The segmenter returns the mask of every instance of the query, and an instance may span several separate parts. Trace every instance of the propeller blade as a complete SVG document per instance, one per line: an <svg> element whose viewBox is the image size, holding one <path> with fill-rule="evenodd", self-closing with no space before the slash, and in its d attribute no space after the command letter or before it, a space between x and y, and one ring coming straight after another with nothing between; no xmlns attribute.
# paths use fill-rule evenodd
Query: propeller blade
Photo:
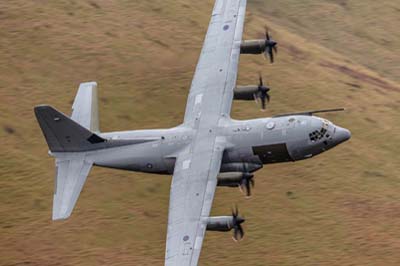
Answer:
<svg viewBox="0 0 400 266"><path fill-rule="evenodd" d="M258 93L254 93L253 96L254 99L257 104L259 103L259 98Z"/></svg>
<svg viewBox="0 0 400 266"><path fill-rule="evenodd" d="M241 184L239 184L238 187L241 193L244 194L244 192Z"/></svg>
<svg viewBox="0 0 400 266"><path fill-rule="evenodd" d="M266 97L261 97L261 98L262 109L265 110L266 108L266 100L265 102Z"/></svg>
<svg viewBox="0 0 400 266"><path fill-rule="evenodd" d="M235 205L235 209L232 208L232 215L234 219L234 223L236 223L236 219L238 215L238 209L237 205Z"/></svg>
<svg viewBox="0 0 400 266"><path fill-rule="evenodd" d="M270 62L273 63L274 61L274 56L273 51L269 46L268 51L269 49L268 53L270 58Z"/></svg>
<svg viewBox="0 0 400 266"><path fill-rule="evenodd" d="M254 99L257 104L259 103L259 100L261 100L261 106L264 111L266 107L266 99L269 103L270 99L270 97L268 93L270 90L270 88L266 86L264 86L263 79L260 73L259 75L259 81L258 90L257 92L253 94ZM272 59L273 61L273 56Z"/></svg>
<svg viewBox="0 0 400 266"><path fill-rule="evenodd" d="M269 30L268 26L265 25L264 27L265 29L265 35L267 40L270 40Z"/></svg>
<svg viewBox="0 0 400 266"><path fill-rule="evenodd" d="M235 226L234 230L233 235L234 240L237 241L238 241L238 231Z"/></svg>
<svg viewBox="0 0 400 266"><path fill-rule="evenodd" d="M269 94L267 92L265 96L268 102L270 102L270 98L271 98Z"/></svg>
<svg viewBox="0 0 400 266"><path fill-rule="evenodd" d="M239 212L238 207L239 206L235 205L235 209L232 208L233 228L234 232L233 233L233 237L232 237L234 241L238 241L242 239L244 235L244 233L243 229L241 225L245 220L244 218L239 216Z"/></svg>
<svg viewBox="0 0 400 266"><path fill-rule="evenodd" d="M269 57L271 63L275 62L274 61L274 52L277 53L277 45L276 41L273 40L271 34L270 36L269 30L267 26L265 26L265 51L264 56L266 60L266 57Z"/></svg>
<svg viewBox="0 0 400 266"><path fill-rule="evenodd" d="M240 189L243 194L244 194L244 190L245 190L246 198L250 197L251 196L251 192L250 183L248 180L243 180L240 185Z"/></svg>
<svg viewBox="0 0 400 266"><path fill-rule="evenodd" d="M278 51L276 43L273 47L274 52L275 52L277 55Z"/></svg>
<svg viewBox="0 0 400 266"><path fill-rule="evenodd" d="M244 235L244 231L241 225L239 224L236 226L235 226L233 234L233 238L235 242L237 242L243 239Z"/></svg>
<svg viewBox="0 0 400 266"><path fill-rule="evenodd" d="M241 225L239 225L238 228L240 236L240 239L243 239L244 235L244 231Z"/></svg>
<svg viewBox="0 0 400 266"><path fill-rule="evenodd" d="M251 197L251 186L249 185L251 185L249 180L246 180L246 190L247 194L246 195L247 197Z"/></svg>

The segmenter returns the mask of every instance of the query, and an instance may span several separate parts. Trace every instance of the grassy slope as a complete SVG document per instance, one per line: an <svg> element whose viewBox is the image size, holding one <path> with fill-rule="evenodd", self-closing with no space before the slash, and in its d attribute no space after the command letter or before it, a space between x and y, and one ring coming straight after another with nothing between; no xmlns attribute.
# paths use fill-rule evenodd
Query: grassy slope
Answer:
<svg viewBox="0 0 400 266"><path fill-rule="evenodd" d="M93 80L99 82L102 131L174 126L182 120L186 97L211 11L212 1L79 1L70 0L39 3L32 1L5 1L0 3L0 140L0 265L162 265L164 249L170 177L101 169L92 171L72 217L65 222L50 222L53 184L53 160L48 157L44 141L33 116L32 107L40 103L49 103L68 113L79 82ZM271 105L268 113L262 113L251 103L234 103L234 118L259 117L276 113L329 107L344 106L348 108L347 113L325 115L331 120L352 130L354 136L350 142L314 159L293 164L272 165L257 173L257 186L252 200L246 200L234 189L218 189L212 213L225 215L236 201L248 220L246 224L247 238L238 245L225 234L207 234L201 261L203 265L298 265L399 265L400 228L399 142L400 73L398 68L400 44L398 19L400 4L393 1L381 1L381 6L374 1L284 1L249 1L245 38L259 37L263 24L268 23L281 47L276 65L269 65L260 57L241 57L239 83L253 83L260 69L273 88ZM293 191L293 196L287 197L287 191Z"/></svg>

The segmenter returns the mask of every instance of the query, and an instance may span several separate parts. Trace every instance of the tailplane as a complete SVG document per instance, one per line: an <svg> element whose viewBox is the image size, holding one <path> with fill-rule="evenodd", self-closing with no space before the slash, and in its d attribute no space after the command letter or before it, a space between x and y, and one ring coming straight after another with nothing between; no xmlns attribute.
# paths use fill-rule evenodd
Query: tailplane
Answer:
<svg viewBox="0 0 400 266"><path fill-rule="evenodd" d="M158 138L136 139L105 139L99 136L99 128L97 106L97 84L93 82L81 84L73 105L73 109L71 118L48 105L41 105L34 108L35 114L48 145L52 155L56 158L56 169L55 186L53 202L53 220L65 219L69 217L76 203L90 170L94 163L90 156L90 151L129 145L139 144L158 140Z"/></svg>
<svg viewBox="0 0 400 266"><path fill-rule="evenodd" d="M76 203L93 163L86 158L87 151L95 147L101 146L107 141L87 129L52 107L47 105L36 106L34 110L37 119L42 130L50 150L56 158L56 171L53 202L53 211L52 220L65 219L69 217ZM101 145L93 145L98 143Z"/></svg>
<svg viewBox="0 0 400 266"><path fill-rule="evenodd" d="M103 148L107 146L106 140L97 135L99 132L99 126L97 96L97 84L94 82L88 82L80 85L72 107L72 113L71 118L67 116L50 106L46 105L37 106L33 109L46 140L50 150L56 158L56 171L53 201L53 205L52 220L66 219L71 215L87 177L93 164L87 157L87 151L98 148Z"/></svg>
<svg viewBox="0 0 400 266"><path fill-rule="evenodd" d="M65 157L61 155L57 156L56 161L56 168L55 185L53 199L53 206L52 219L55 220L65 219L70 216L85 182L93 163L85 159L85 153L77 153L73 155L69 155Z"/></svg>
<svg viewBox="0 0 400 266"><path fill-rule="evenodd" d="M84 127L49 105L41 105L34 108L35 114L51 152L78 152L91 150L99 146L94 144L99 144L107 141Z"/></svg>

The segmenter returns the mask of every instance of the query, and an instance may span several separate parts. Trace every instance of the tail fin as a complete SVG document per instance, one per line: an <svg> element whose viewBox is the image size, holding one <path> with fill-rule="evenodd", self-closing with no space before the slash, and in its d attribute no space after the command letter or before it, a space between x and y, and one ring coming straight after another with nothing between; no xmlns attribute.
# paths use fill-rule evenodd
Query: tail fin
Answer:
<svg viewBox="0 0 400 266"><path fill-rule="evenodd" d="M76 152L85 151L93 149L94 144L105 142L106 140L93 133L84 127L50 106L46 105L43 105L34 107L35 114L51 152Z"/></svg>
<svg viewBox="0 0 400 266"><path fill-rule="evenodd" d="M55 152L56 162L56 167L55 188L53 202L53 220L65 219L69 217L76 203L93 163L87 155L88 151L98 149L143 143L159 139L147 139L105 140L92 131L99 132L97 106L97 98L96 83L81 83L73 105L72 117L70 118L52 107L47 105L36 106L34 109L35 114L51 152Z"/></svg>
<svg viewBox="0 0 400 266"><path fill-rule="evenodd" d="M73 104L72 109L73 109L71 119L78 123L90 131L98 133L99 131L98 103L97 100L97 82L87 82L85 83L81 83Z"/></svg>
<svg viewBox="0 0 400 266"><path fill-rule="evenodd" d="M68 117L50 106L43 105L35 107L35 114L49 147L52 152L80 152L71 154L59 153L56 156L56 169L55 184L53 200L53 220L65 219L70 216L85 182L93 163L86 159L86 153L81 151L89 150L95 146L100 146L92 144L105 142L105 140L92 132L99 132L99 126L97 96L97 85L95 82L81 83L72 108L73 109L71 118Z"/></svg>

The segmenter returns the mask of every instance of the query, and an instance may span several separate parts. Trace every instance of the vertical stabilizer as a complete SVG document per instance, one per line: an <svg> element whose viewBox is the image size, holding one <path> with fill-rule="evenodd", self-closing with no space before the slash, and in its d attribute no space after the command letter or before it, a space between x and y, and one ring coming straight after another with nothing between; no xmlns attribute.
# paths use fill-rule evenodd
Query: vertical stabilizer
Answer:
<svg viewBox="0 0 400 266"><path fill-rule="evenodd" d="M85 83L81 83L73 104L72 109L72 114L71 119L78 123L87 129L98 134L99 130L98 103L97 96L97 82L87 82Z"/></svg>

